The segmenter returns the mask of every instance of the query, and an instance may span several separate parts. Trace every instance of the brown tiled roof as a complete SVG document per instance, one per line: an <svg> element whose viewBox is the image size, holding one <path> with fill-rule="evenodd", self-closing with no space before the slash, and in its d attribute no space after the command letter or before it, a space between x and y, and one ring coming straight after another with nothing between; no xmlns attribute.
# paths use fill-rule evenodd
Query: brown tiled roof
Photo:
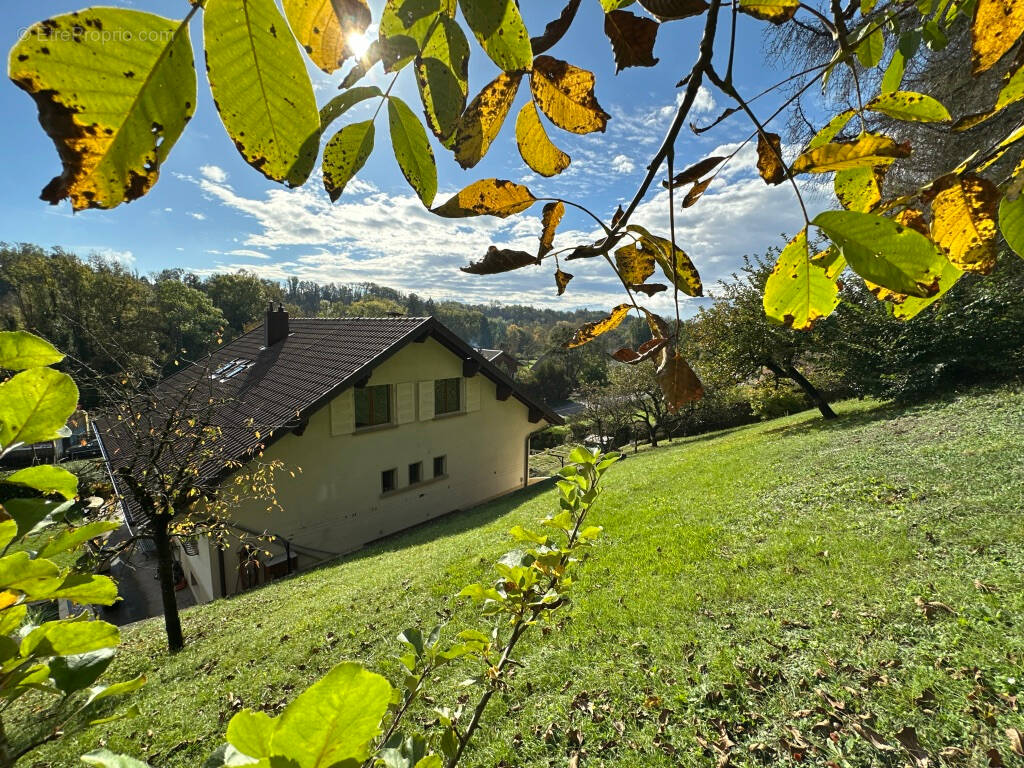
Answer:
<svg viewBox="0 0 1024 768"><path fill-rule="evenodd" d="M172 405L182 402L183 393L195 390L197 400L216 399L211 419L222 431L217 443L220 454L199 472L203 481L210 480L222 472L226 461L245 460L260 448L301 425L316 411L345 389L367 378L375 367L411 341L433 337L531 409L532 415L558 425L563 420L545 405L531 399L504 372L433 318L382 317L323 319L294 318L289 321L289 336L266 349L263 325L220 348L206 358L161 381L155 388L154 399ZM138 523L138 506L118 479L119 470L135 463L135 442L130 439L123 425L101 417L94 423L111 476L124 505L129 524ZM229 379L215 373L234 360L250 364Z"/></svg>

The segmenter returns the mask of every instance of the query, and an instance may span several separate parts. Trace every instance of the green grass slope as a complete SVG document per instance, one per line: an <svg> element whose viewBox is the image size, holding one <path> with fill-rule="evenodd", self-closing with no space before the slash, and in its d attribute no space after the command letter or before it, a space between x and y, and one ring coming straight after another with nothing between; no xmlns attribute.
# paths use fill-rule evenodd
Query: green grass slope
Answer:
<svg viewBox="0 0 1024 768"><path fill-rule="evenodd" d="M835 424L810 413L691 440L625 460L610 471L595 519L607 529L578 583L577 602L554 629L527 640L510 693L495 697L467 766L564 766L578 752L581 764L599 766L694 766L763 764L908 765L909 726L933 764L989 765L995 748L1006 765L1018 764L1005 730L1024 727L1018 698L1024 679L1024 393L1004 389L901 410L871 402L841 404ZM28 758L28 765L73 765L75 756L102 743L164 767L195 766L219 743L232 712L244 706L275 711L341 659L358 659L397 680L395 633L410 625L429 626L450 613L452 634L474 617L453 595L466 583L490 578L489 565L511 546L504 532L543 517L556 503L552 488L528 491L387 540L333 565L240 597L186 612L187 651L167 658L158 619L127 631L113 674L147 673L150 682L136 698L144 717L89 730ZM926 613L914 602L937 602Z"/></svg>

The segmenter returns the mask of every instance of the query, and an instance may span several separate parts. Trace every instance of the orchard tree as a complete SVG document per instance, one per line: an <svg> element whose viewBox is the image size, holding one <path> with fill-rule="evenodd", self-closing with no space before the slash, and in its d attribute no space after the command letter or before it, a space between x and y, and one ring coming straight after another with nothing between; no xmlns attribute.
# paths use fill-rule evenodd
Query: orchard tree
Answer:
<svg viewBox="0 0 1024 768"><path fill-rule="evenodd" d="M822 328L801 332L770 322L762 310L762 296L767 282L773 273L773 253L765 257L745 258L741 270L722 283L713 306L701 309L697 317L689 323L689 335L698 353L701 370L717 389L747 382L760 376L766 369L780 379L788 379L796 383L826 420L837 417L826 399L801 370L817 353Z"/></svg>
<svg viewBox="0 0 1024 768"><path fill-rule="evenodd" d="M154 544L169 651L176 652L185 646L178 609L173 571L175 541L206 537L217 546L228 547L233 541L258 544L271 536L242 534L230 525L230 512L242 502L264 504L268 512L280 511L275 488L276 475L285 468L280 461L263 460L262 439L270 430L249 420L246 438L252 447L242 460L226 454L222 426L225 412L232 409L233 399L219 390L209 367L199 363L152 387L140 376L126 373L107 390L108 407L97 419L112 479L133 520L133 535L121 544L125 548L144 538Z"/></svg>
<svg viewBox="0 0 1024 768"><path fill-rule="evenodd" d="M681 327L678 295L702 296L702 282L685 244L677 242L674 218L677 208L699 205L701 195L746 145L756 145L759 173L766 184L792 186L805 225L782 251L764 287L763 308L770 321L807 331L839 305L838 277L848 266L900 319L910 319L941 297L967 271L986 275L993 269L1000 233L1014 250L1024 254L1024 172L1013 160L1020 156L1024 127L983 138L908 189L888 189L886 173L896 174L914 148L886 124L925 124L935 132L965 131L995 118L1024 97L1022 59L1011 55L1024 31L1024 0L856 0L808 3L790 0L599 0L616 67L653 66L656 38L695 52L693 66L678 82L677 107L639 185L610 219L597 215L584 200L557 199L513 181L492 178L474 181L438 205L435 151L448 151L465 170L477 165L494 143L520 92L525 96L515 120L517 147L527 167L544 178L561 173L571 162L546 123L576 135L604 131L611 117L598 102L595 76L550 52L572 33L579 15L599 12L598 3L570 0L544 29L529 31L514 0L388 0L375 20L366 0L281 0L284 15L274 0L192 0L175 20L127 8L97 8L50 18L29 28L10 53L9 76L36 100L42 126L55 143L64 168L41 192L50 204L70 200L73 209L110 208L147 194L192 116L198 98L191 23L201 17L205 72L224 127L243 159L270 180L298 187L310 178L325 138L321 174L327 193L336 200L369 156L385 112L396 163L424 205L440 217L512 216L542 204L542 227L536 252L492 247L464 271L491 274L547 263L559 295L573 289L565 261L601 259L622 285L624 299L605 319L582 327L569 346L581 346L617 326L634 310L661 343L655 356L664 395L673 409L698 396L693 371L676 349ZM784 28L813 29L818 45L805 47L813 61L786 60L789 72L759 94L733 74L740 13ZM904 75L945 40L969 34L970 73L977 85L970 110L903 87ZM850 100L790 159L776 127L802 95L831 82L849 82ZM734 149L716 157L689 157L679 139L703 86L714 89L730 106L709 124L690 126L700 133L743 120L750 134ZM638 208L659 180L667 189L669 231L652 233L632 220ZM799 180L805 176L831 177L841 208L810 216ZM568 206L592 219L599 237L555 249L554 236ZM351 61L336 96L318 108L303 55L329 75ZM666 290L672 294L676 317L669 323L643 305L647 297ZM416 80L425 120L393 91L402 75ZM488 58L499 72L471 99L468 87L471 58L475 72ZM379 107L370 120L344 121L346 110L366 100ZM376 65L393 76L385 90L359 82ZM672 23L692 16L703 21L698 38L689 38ZM361 56L357 43L374 21L379 35ZM785 97L774 112L761 107L768 93ZM820 235L831 244L817 255L808 247ZM632 363L647 359L639 349L623 348Z"/></svg>

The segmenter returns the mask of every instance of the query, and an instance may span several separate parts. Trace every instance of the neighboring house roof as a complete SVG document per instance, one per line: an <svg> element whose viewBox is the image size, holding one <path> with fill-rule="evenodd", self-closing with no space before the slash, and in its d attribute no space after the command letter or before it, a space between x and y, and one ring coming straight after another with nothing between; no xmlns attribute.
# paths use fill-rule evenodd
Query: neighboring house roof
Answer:
<svg viewBox="0 0 1024 768"><path fill-rule="evenodd" d="M482 374L529 409L531 419L561 425L562 419L545 404L532 398L502 370L432 317L383 317L375 318L294 318L287 320L287 337L267 347L263 325L216 350L210 356L159 382L153 395L171 405L196 386L219 399L211 417L222 433L218 442L219 457L198 473L207 482L223 472L224 462L243 461L288 432L301 428L310 416L346 389L367 380L375 368L409 343L433 338L462 359L464 374ZM124 501L128 525L138 522L138 507L118 478L118 471L134 462L135 445L123 424L99 417L94 424L113 484Z"/></svg>
<svg viewBox="0 0 1024 768"><path fill-rule="evenodd" d="M490 362L495 362L502 359L517 367L521 364L515 357L503 350L497 349L476 348L476 351L480 353L484 358Z"/></svg>

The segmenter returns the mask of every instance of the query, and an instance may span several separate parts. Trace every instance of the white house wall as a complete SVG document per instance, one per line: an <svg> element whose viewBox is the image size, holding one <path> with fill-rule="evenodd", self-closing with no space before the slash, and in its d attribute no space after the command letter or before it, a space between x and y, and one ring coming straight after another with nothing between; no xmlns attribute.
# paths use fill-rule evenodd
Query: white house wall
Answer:
<svg viewBox="0 0 1024 768"><path fill-rule="evenodd" d="M547 422L529 423L528 408L512 396L503 401L496 400L496 385L482 374L462 380L461 413L434 416L432 388L424 388L435 380L462 376L462 360L432 338L422 343L410 343L374 370L366 386L392 385L392 420L403 423L353 431L353 391L349 389L312 415L302 435L287 434L265 450L265 460L281 460L290 468L301 468L294 479L284 474L276 486L283 513L270 514L261 507L242 507L232 515L237 524L256 531L268 531L289 539L302 567L331 554L350 552L378 538L459 509L465 509L525 485L525 440ZM233 549L224 553L227 593L233 592L238 556ZM208 577L199 580L220 586L215 553L203 546ZM397 468L397 490L381 493L381 472ZM407 466L421 461L423 481L410 487ZM433 479L433 459L446 456L446 476ZM200 559L182 557L186 567Z"/></svg>

